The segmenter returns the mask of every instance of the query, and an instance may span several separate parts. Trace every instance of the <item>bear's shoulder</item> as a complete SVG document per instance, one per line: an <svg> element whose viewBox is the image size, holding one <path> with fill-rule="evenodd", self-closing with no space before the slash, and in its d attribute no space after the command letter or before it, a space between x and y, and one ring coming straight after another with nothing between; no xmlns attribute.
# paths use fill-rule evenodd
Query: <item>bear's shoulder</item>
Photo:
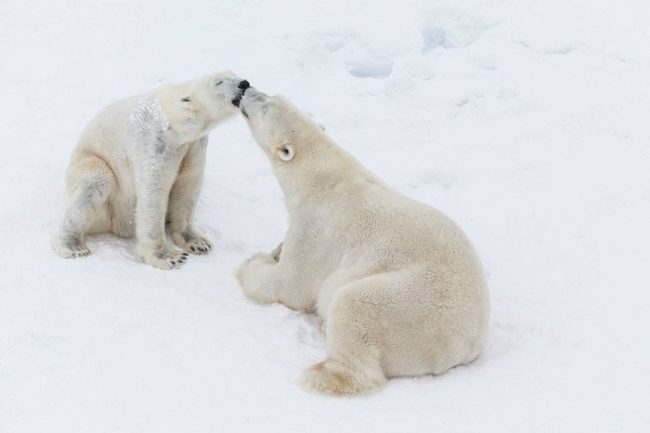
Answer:
<svg viewBox="0 0 650 433"><path fill-rule="evenodd" d="M160 102L155 93L149 93L151 94L140 95L132 101L132 108L129 114L129 124L137 129L149 129L153 128L165 130L169 128L169 123L164 114Z"/></svg>

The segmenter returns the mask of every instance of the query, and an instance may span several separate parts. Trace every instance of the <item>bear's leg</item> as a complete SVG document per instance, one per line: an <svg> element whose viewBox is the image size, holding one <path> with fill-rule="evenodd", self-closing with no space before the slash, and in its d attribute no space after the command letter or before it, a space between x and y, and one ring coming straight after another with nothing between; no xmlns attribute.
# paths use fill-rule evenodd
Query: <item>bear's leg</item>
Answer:
<svg viewBox="0 0 650 433"><path fill-rule="evenodd" d="M181 164L178 175L170 193L167 218L173 242L185 251L194 254L207 254L211 248L211 243L192 227L193 214L199 195L203 178L207 138L203 138L198 142L191 144L187 154Z"/></svg>
<svg viewBox="0 0 650 433"><path fill-rule="evenodd" d="M92 228L92 232L101 232L110 230L107 201L116 184L113 173L105 162L96 157L86 157L76 163L69 179L71 183L71 194L60 231L55 237L52 243L52 247L57 254L65 258L73 258L87 256L92 252L85 246L85 235Z"/></svg>
<svg viewBox="0 0 650 433"><path fill-rule="evenodd" d="M134 173L136 194L137 198L135 211L136 253L144 262L160 269L178 269L186 260L189 254L168 246L165 231L165 221L171 190L179 170L183 155L171 150L171 146L156 135L155 141L143 141L140 148L141 152L134 161Z"/></svg>
<svg viewBox="0 0 650 433"><path fill-rule="evenodd" d="M384 277L376 275L341 288L333 300L326 318L327 351L328 355L326 360L311 367L304 372L300 381L303 387L308 390L337 395L352 395L369 391L382 385L386 380L380 361L380 345L381 331L378 327L380 323L377 319L380 306L367 297L387 283Z"/></svg>

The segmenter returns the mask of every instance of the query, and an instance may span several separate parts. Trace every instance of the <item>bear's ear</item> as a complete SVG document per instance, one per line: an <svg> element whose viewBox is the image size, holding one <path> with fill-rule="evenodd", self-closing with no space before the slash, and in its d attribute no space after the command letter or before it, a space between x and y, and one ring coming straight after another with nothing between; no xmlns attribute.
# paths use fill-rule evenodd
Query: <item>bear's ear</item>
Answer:
<svg viewBox="0 0 650 433"><path fill-rule="evenodd" d="M288 144L277 145L273 147L273 152L280 160L285 161L289 161L294 158L295 154L295 150L293 145L286 143Z"/></svg>

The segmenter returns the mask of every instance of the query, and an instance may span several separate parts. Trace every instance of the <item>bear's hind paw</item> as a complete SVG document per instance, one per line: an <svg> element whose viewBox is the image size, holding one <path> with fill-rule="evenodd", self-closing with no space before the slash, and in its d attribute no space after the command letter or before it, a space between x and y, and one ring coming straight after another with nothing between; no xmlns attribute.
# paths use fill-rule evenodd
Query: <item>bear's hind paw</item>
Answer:
<svg viewBox="0 0 650 433"><path fill-rule="evenodd" d="M304 371L300 379L300 383L304 389L325 394L336 395L354 395L367 392L380 386L385 380L382 373L375 375L359 374L361 373L352 369L344 363L329 359L325 361L317 364Z"/></svg>
<svg viewBox="0 0 650 433"><path fill-rule="evenodd" d="M52 246L53 249L56 254L64 258L76 258L88 256L92 253L81 240L77 236L71 235L61 235L53 241Z"/></svg>

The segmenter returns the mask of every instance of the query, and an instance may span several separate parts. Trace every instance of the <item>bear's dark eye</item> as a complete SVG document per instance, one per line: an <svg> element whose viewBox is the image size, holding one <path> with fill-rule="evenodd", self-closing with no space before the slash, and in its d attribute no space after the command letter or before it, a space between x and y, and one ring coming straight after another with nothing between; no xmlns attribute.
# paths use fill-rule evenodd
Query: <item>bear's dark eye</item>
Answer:
<svg viewBox="0 0 650 433"><path fill-rule="evenodd" d="M220 80L216 82L215 85L216 86L218 86L222 84L223 82L223 80Z"/></svg>
<svg viewBox="0 0 650 433"><path fill-rule="evenodd" d="M191 102L191 98L189 97L185 97L180 100L183 102Z"/></svg>

